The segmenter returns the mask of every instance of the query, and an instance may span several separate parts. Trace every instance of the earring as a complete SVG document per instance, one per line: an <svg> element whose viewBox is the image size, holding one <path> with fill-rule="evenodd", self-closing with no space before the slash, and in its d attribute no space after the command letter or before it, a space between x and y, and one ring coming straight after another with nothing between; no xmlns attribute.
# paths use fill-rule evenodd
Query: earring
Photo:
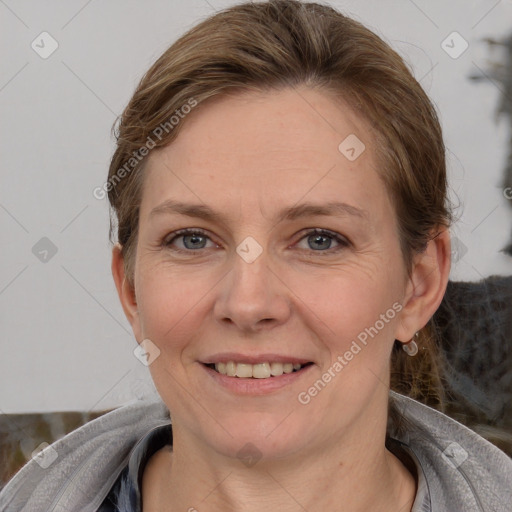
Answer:
<svg viewBox="0 0 512 512"><path fill-rule="evenodd" d="M415 356L418 352L418 346L415 340L418 336L418 332L416 332L411 340L410 340L406 343L402 344L402 349L410 356Z"/></svg>

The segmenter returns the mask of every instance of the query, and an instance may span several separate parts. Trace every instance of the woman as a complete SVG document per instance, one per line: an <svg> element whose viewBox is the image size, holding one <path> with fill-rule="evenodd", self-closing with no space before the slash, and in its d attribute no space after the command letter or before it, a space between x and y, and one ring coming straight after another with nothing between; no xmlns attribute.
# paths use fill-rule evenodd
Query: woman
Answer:
<svg viewBox="0 0 512 512"><path fill-rule="evenodd" d="M126 405L72 432L24 467L0 495L1 510L153 511L360 510L385 511L510 511L512 500L512 462L499 450L469 430L419 401L443 408L432 316L443 298L450 270L450 223L443 141L436 114L426 95L397 54L372 32L329 7L292 1L243 4L218 13L189 31L165 52L145 75L120 120L117 146L105 186L117 224L117 242L113 250L112 269L120 300L160 396L156 401ZM59 456L51 465L41 464L51 449Z"/></svg>

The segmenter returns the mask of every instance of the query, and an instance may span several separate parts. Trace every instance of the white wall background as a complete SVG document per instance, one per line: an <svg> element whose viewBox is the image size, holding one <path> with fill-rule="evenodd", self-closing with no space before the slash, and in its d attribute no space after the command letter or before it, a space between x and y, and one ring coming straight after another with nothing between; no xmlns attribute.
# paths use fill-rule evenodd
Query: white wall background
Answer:
<svg viewBox="0 0 512 512"><path fill-rule="evenodd" d="M0 73L0 152L1 156L0 219L1 240L0 291L0 413L76 410L99 410L116 406L152 391L153 387L148 371L133 354L136 344L118 301L110 272L110 247L108 241L108 210L106 200L96 200L91 191L104 182L113 148L110 127L127 102L140 78L153 61L181 34L208 14L237 2L216 0L70 1L1 0L0 9L1 68ZM417 77L438 106L450 155L450 182L461 203L461 219L451 232L468 250L453 266L451 279L476 280L492 274L512 274L512 259L499 252L508 240L512 225L512 213L500 188L509 134L505 118L496 124L493 118L500 94L497 85L488 81L477 84L468 80L468 76L489 67L489 58L498 58L481 39L504 36L512 31L512 0L366 0L337 0L329 3L356 18L380 34L411 62ZM469 43L469 48L455 60L441 48L442 41L455 30ZM58 49L46 59L41 58L30 45L45 30L58 42ZM33 246L46 236L58 250L54 256L45 241L35 249L50 251L44 263L33 253ZM47 38L45 51L51 48Z"/></svg>

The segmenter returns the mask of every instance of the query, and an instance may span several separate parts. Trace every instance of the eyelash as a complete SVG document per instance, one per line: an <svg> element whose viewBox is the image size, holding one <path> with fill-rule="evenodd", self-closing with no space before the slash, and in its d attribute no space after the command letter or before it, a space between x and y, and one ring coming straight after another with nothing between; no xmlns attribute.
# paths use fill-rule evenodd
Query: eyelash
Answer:
<svg viewBox="0 0 512 512"><path fill-rule="evenodd" d="M331 254L336 253L350 246L352 244L346 238L334 232L324 229L314 228L307 231L299 240L299 242L312 235L316 235L325 236L334 239L339 245L336 247L318 251L310 250L309 252L316 254ZM172 238L166 237L163 241L162 246L175 252L191 254L195 252L199 252L201 248L196 250L190 249L171 248L172 242L181 237L189 235L201 235L211 240L207 232L200 228L193 228L195 229L185 228L172 233Z"/></svg>

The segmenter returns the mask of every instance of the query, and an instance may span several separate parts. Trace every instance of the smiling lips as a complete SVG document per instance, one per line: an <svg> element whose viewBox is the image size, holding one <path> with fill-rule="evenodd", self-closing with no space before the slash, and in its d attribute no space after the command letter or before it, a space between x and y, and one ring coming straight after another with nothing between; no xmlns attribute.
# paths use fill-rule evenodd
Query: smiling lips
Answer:
<svg viewBox="0 0 512 512"><path fill-rule="evenodd" d="M219 373L230 377L251 378L261 379L288 374L301 369L304 365L297 363L265 362L256 364L242 363L237 363L233 361L226 362L221 362L207 365Z"/></svg>

